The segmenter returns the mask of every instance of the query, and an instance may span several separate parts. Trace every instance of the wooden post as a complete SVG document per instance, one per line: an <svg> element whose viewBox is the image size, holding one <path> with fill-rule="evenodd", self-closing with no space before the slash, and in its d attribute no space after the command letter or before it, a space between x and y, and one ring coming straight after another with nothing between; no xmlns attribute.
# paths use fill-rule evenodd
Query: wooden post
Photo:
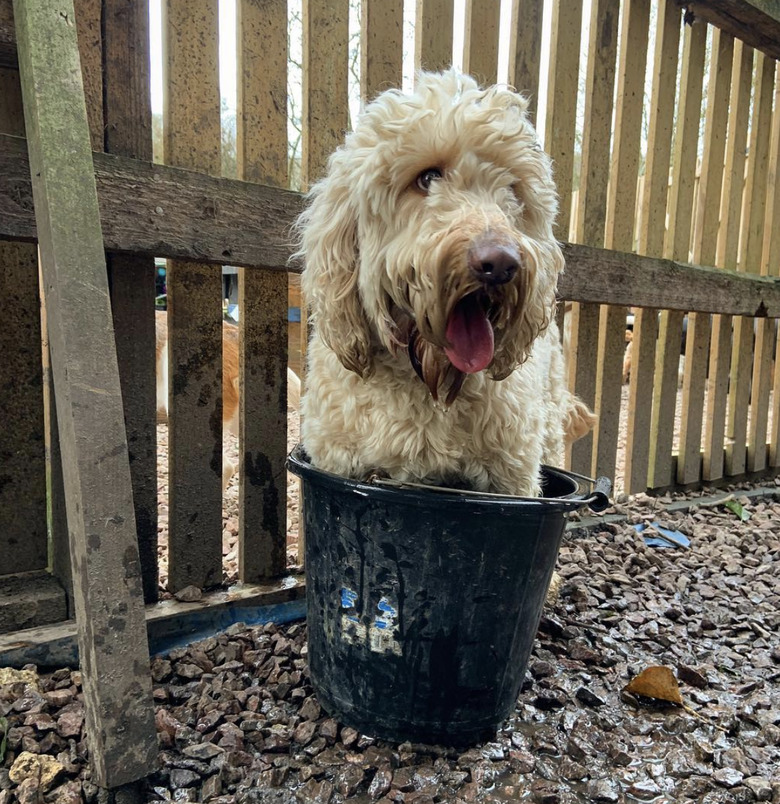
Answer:
<svg viewBox="0 0 780 804"><path fill-rule="evenodd" d="M720 223L717 242L716 265L731 270L736 269L742 216L743 186L751 88L753 51L737 39L734 44L724 178L720 206ZM727 316L715 316L713 321L709 371L707 384L708 412L705 424L703 479L715 480L724 476L724 445L731 352L732 319Z"/></svg>
<svg viewBox="0 0 780 804"><path fill-rule="evenodd" d="M348 96L348 20L349 10L347 1L303 0L303 116L301 183L304 191L324 175L330 154L342 143L349 123ZM310 333L305 309L306 299L302 297L301 314L301 366L305 374L307 344ZM299 483L301 514L299 520L298 563L304 562L305 538L303 526L303 494Z"/></svg>
<svg viewBox="0 0 780 804"><path fill-rule="evenodd" d="M381 91L393 87L400 87L402 79L403 31L403 0L362 0L361 17L361 97L364 102L368 102Z"/></svg>
<svg viewBox="0 0 780 804"><path fill-rule="evenodd" d="M46 569L48 561L47 548L46 495L42 360L37 249L33 244L0 242L0 303L7 319L0 329L0 437L0 553L3 557L1 575ZM0 67L0 132L24 136L24 123L18 72Z"/></svg>
<svg viewBox="0 0 780 804"><path fill-rule="evenodd" d="M79 643L93 781L111 789L133 782L152 770L157 750L129 463L97 199L72 0L15 0L14 8L39 242L42 260L63 461Z"/></svg>
<svg viewBox="0 0 780 804"><path fill-rule="evenodd" d="M575 241L595 247L603 247L604 242L610 159L611 130L620 0L593 0L591 7L582 157L579 186L577 223ZM574 303L572 311L571 334L568 358L569 384L585 403L593 407L598 416L597 384L600 310L599 306ZM567 446L566 461L573 471L588 475L593 469L594 435L590 434Z"/></svg>
<svg viewBox="0 0 780 804"><path fill-rule="evenodd" d="M174 592L188 585L212 587L222 583L222 309L221 269L195 262L169 261L167 279L168 301L169 407L169 589ZM165 160L170 164L215 175L221 174L220 98L218 83L218 9L216 0L166 0L163 35L166 43L164 113L165 137Z"/></svg>
<svg viewBox="0 0 780 804"><path fill-rule="evenodd" d="M482 86L493 85L497 79L497 72L500 14L500 0L467 0L464 33L463 70L474 77Z"/></svg>
<svg viewBox="0 0 780 804"><path fill-rule="evenodd" d="M453 0L417 0L416 7L415 40L415 69L433 71L448 69L452 62L454 11Z"/></svg>
<svg viewBox="0 0 780 804"><path fill-rule="evenodd" d="M662 254L666 214L674 107L670 100L675 94L681 14L673 0L663 0L658 8L656 45L654 55L647 155L641 205L642 213L639 234L639 253L657 257ZM625 453L625 489L627 493L645 491L648 485L652 399L648 397L648 389L652 388L658 324L658 310L646 308L639 311L635 317L632 348L632 365L629 389L628 431Z"/></svg>
<svg viewBox="0 0 780 804"><path fill-rule="evenodd" d="M650 6L649 0L629 0L623 6L621 44L616 99L615 128L607 202L605 244L607 248L628 252L633 251L635 218L631 211L636 208L640 141ZM627 308L603 305L601 309L598 367L596 382L596 407L599 417L594 436L592 475L614 477L615 473L622 394L622 365L624 352Z"/></svg>
<svg viewBox="0 0 780 804"><path fill-rule="evenodd" d="M153 258L127 255L109 255L107 259L119 370L122 388L145 602L155 602L158 597L157 526L155 319L154 315L155 271ZM105 151L147 161L152 161L152 149L148 15L146 4L128 0L103 0L103 35Z"/></svg>
<svg viewBox="0 0 780 804"><path fill-rule="evenodd" d="M697 203L693 250L693 263L712 265L716 264L716 250L723 172L729 93L733 53L733 37L717 29L713 29L704 138L704 147ZM677 480L684 485L700 479L702 474L702 427L704 419L704 394L709 356L711 325L710 316L694 312L689 314L686 344L685 373L683 385L683 403L677 467Z"/></svg>
<svg viewBox="0 0 780 804"><path fill-rule="evenodd" d="M529 114L535 122L538 102L541 54L542 28L544 0L513 0L510 27L509 60L509 80L516 90L525 94L529 100Z"/></svg>
<svg viewBox="0 0 780 804"><path fill-rule="evenodd" d="M287 340L288 276L283 265L270 268L239 268L239 456L239 575L242 583L257 583L285 573L286 566L286 540ZM238 5L238 176L244 180L285 187L287 183L286 87L287 83L287 17L285 4L263 4L242 0Z"/></svg>
<svg viewBox="0 0 780 804"><path fill-rule="evenodd" d="M693 214L693 196L697 148L700 121L706 37L706 25L685 26L680 92L674 142L671 183L668 200L668 227L664 244L665 256L687 261L691 237ZM683 315L680 311L664 311L661 315L657 350L650 446L649 485L653 487L669 486L675 479L672 455Z"/></svg>

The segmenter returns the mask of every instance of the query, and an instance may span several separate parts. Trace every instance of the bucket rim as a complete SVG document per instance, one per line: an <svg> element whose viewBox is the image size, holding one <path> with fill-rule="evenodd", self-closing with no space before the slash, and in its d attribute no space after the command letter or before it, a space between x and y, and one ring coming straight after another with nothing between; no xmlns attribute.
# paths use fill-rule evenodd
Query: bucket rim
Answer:
<svg viewBox="0 0 780 804"><path fill-rule="evenodd" d="M602 478L597 482L571 472L544 464L540 467L541 473L573 486L569 494L551 497L526 497L480 492L381 479L375 482L347 478L318 468L312 465L302 444L298 443L287 457L287 469L303 479L312 479L329 486L379 500L424 504L428 505L437 504L444 500L449 504L492 509L503 508L530 507L568 512L578 510L588 505L595 511L600 511L609 506L609 481ZM593 492L583 488L583 481L590 481L594 486Z"/></svg>

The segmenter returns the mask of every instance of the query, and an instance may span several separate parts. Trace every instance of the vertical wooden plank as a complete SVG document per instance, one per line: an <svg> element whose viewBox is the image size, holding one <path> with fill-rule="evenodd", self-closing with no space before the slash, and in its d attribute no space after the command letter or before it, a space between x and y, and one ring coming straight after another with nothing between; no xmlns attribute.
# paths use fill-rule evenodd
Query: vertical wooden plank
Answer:
<svg viewBox="0 0 780 804"><path fill-rule="evenodd" d="M701 109L707 26L703 24L685 25L681 82L668 204L668 226L664 243L665 256L684 261L688 260L691 238L698 138ZM650 464L649 484L653 487L669 486L674 480L672 455L683 314L678 311L664 311L661 315L656 356L656 378L651 425Z"/></svg>
<svg viewBox="0 0 780 804"><path fill-rule="evenodd" d="M509 82L529 99L529 114L535 122L538 103L544 0L513 0L511 10L509 53Z"/></svg>
<svg viewBox="0 0 780 804"><path fill-rule="evenodd" d="M605 248L628 252L633 251L639 156L650 5L650 0L629 0L623 7L614 137L607 202ZM601 324L599 336L598 374L596 380L596 408L600 413L594 436L592 475L614 477L615 473L622 391L622 360L625 349L626 308L603 306L601 310Z"/></svg>
<svg viewBox="0 0 780 804"><path fill-rule="evenodd" d="M731 270L737 268L748 121L751 87L753 51L737 39L734 48L725 164L716 255L716 265ZM714 316L707 387L708 399L708 415L705 421L703 476L704 480L716 480L724 475L724 445L730 360L732 319L727 316Z"/></svg>
<svg viewBox="0 0 780 804"><path fill-rule="evenodd" d="M221 273L218 267L170 260L167 278L169 371L169 587L173 592L188 585L213 586L222 582L222 527L221 504L222 451L222 342ZM164 113L166 162L173 165L218 175L221 170L220 98L218 83L218 13L216 0L167 0L163 34L166 47Z"/></svg>
<svg viewBox="0 0 780 804"><path fill-rule="evenodd" d="M93 781L105 787L116 787L139 780L153 768L157 747L130 473L98 206L71 0L15 0L14 5L36 219L44 276L67 500L80 654Z"/></svg>
<svg viewBox="0 0 780 804"><path fill-rule="evenodd" d="M286 527L287 319L288 280L284 265L275 270L239 268L239 447L240 463L239 486L239 575L242 583L255 583L283 573L286 567ZM286 85L287 81L287 18L285 5L243 0L238 5L238 125L239 178L280 186L287 185Z"/></svg>
<svg viewBox="0 0 780 804"><path fill-rule="evenodd" d="M611 129L617 50L617 41L620 0L592 0L587 73L586 78L582 157L578 198L578 215L575 240L590 246L603 247L604 243L610 156ZM575 393L598 414L596 393L600 310L596 305L581 305L574 303L569 360L569 377ZM567 462L573 471L588 475L593 469L594 435L590 433L567 447Z"/></svg>
<svg viewBox="0 0 780 804"><path fill-rule="evenodd" d="M780 70L776 76L775 98L770 153L770 163L767 192L767 204L764 232L762 275L776 276L780 275L780 178L779 174L780 170ZM775 468L780 460L780 386L780 362L776 358L779 344L775 339L774 354L774 373L770 368L765 370L771 377L773 396L770 414L772 423L769 451L769 465ZM776 337L780 338L780 329Z"/></svg>
<svg viewBox="0 0 780 804"><path fill-rule="evenodd" d="M731 378L729 420L733 440L732 445L731 473L761 471L766 466L766 410L761 414L759 405L761 378L756 375L756 383L752 384L754 331L757 345L766 352L769 345L765 340L767 333L765 323L742 317L736 321ZM742 221L743 239L740 270L760 275L766 205L766 198L775 68L774 60L757 51L755 63L755 84L748 154L748 163ZM750 436L748 440L748 406L752 411ZM761 366L760 355L755 367Z"/></svg>
<svg viewBox="0 0 780 804"><path fill-rule="evenodd" d="M546 151L551 156L559 199L559 213L555 228L556 237L562 240L568 240L572 201L573 167L579 70L579 57L582 26L582 0L553 0L552 10L549 77L544 134ZM579 310L575 313L573 304L567 315L570 320L566 323L570 332L578 330Z"/></svg>
<svg viewBox="0 0 780 804"><path fill-rule="evenodd" d="M156 353L154 307L155 289L155 270L153 258L124 255L108 255L107 262L131 472L145 603L155 602L158 597L157 532L156 408ZM103 34L105 151L148 161L152 160L149 33L148 8L132 0L103 0Z"/></svg>
<svg viewBox="0 0 780 804"><path fill-rule="evenodd" d="M658 5L657 31L653 65L653 72L647 153L642 195L642 214L639 235L639 252L649 256L662 256L663 249L674 111L674 105L670 101L675 94L681 14L674 0L665 0ZM645 491L648 485L654 361L658 328L658 312L652 309L639 310L635 318L632 343L633 357L629 389L629 402L625 473L625 489L627 493Z"/></svg>
<svg viewBox="0 0 780 804"><path fill-rule="evenodd" d="M453 0L417 0L416 5L415 40L415 70L439 71L449 68L452 62L454 15L454 7Z"/></svg>
<svg viewBox="0 0 780 804"><path fill-rule="evenodd" d="M38 287L37 246L26 243L0 242L0 301L6 320L0 331L0 417L3 423L0 429L0 553L3 557L1 574L45 569L48 562L46 507L46 468L44 435L43 376L41 356L41 320ZM24 121L18 72L0 68L0 132L24 137Z"/></svg>
<svg viewBox="0 0 780 804"><path fill-rule="evenodd" d="M102 40L102 0L74 0L78 41L80 53L80 59L90 132L91 147L93 151L103 151L104 135Z"/></svg>
<svg viewBox="0 0 780 804"><path fill-rule="evenodd" d="M361 11L361 98L365 104L382 91L392 87L400 87L402 80L403 38L403 0L362 0Z"/></svg>
<svg viewBox="0 0 780 804"><path fill-rule="evenodd" d="M304 191L325 174L328 157L342 143L348 124L348 0L303 0L303 50L304 62L303 79L302 187ZM301 365L305 372L306 349L309 332L303 297L301 312ZM301 517L298 543L299 563L303 564L305 543ZM418 3L418 20L422 5Z"/></svg>
<svg viewBox="0 0 780 804"><path fill-rule="evenodd" d="M559 215L556 223L555 234L561 240L569 240L569 223L571 215L576 112L578 88L580 43L582 24L582 0L553 0L548 93L545 124L545 150L553 159L555 179L559 197Z"/></svg>
<svg viewBox="0 0 780 804"><path fill-rule="evenodd" d="M342 142L349 123L348 112L348 0L303 0L303 51L304 55L303 90L302 189L306 190L325 173L328 157Z"/></svg>
<svg viewBox="0 0 780 804"><path fill-rule="evenodd" d="M716 261L716 249L728 113L729 94L733 56L733 37L713 27L701 173L698 192L693 250L694 264L714 265ZM680 440L677 468L677 481L683 485L700 480L702 468L702 428L704 417L704 396L709 358L710 316L706 314L692 313L688 316Z"/></svg>
<svg viewBox="0 0 780 804"><path fill-rule="evenodd" d="M497 77L498 47L500 16L500 0L466 0L466 11L464 33L463 70L474 77L482 86L495 84Z"/></svg>

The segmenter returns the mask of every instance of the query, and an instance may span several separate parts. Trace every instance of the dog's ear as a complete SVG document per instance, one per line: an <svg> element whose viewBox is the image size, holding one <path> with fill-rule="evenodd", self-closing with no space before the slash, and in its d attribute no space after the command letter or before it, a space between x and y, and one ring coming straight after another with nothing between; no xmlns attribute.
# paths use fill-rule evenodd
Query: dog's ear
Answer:
<svg viewBox="0 0 780 804"><path fill-rule="evenodd" d="M311 190L309 208L300 216L297 226L300 236L301 248L296 256L303 257L302 289L304 302L308 307L314 329L314 337L321 337L345 367L363 377L368 376L372 369L369 324L361 303L358 286L359 250L357 227L357 210L354 200L355 190L342 163L342 152L338 151L331 157L328 175Z"/></svg>

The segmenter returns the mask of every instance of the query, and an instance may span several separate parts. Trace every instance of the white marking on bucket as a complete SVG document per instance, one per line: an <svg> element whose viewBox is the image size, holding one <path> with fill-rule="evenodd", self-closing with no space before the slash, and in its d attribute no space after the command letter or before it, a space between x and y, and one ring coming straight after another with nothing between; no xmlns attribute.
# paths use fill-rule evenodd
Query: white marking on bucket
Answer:
<svg viewBox="0 0 780 804"><path fill-rule="evenodd" d="M341 626L341 635L343 640L351 644L367 643L370 650L377 653L392 653L396 655L402 655L402 649L396 637L398 610L386 597L382 597L377 606L377 613L369 630L358 618L355 606L358 595L354 590L345 587L340 590Z"/></svg>

